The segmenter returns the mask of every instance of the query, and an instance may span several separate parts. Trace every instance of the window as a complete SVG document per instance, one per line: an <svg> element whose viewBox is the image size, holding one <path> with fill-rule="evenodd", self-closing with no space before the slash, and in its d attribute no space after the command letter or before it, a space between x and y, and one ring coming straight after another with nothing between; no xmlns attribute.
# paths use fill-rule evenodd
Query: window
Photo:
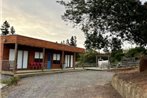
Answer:
<svg viewBox="0 0 147 98"><path fill-rule="evenodd" d="M39 59L39 52L35 52L35 59Z"/></svg>
<svg viewBox="0 0 147 98"><path fill-rule="evenodd" d="M53 54L53 63L56 64L60 64L60 54Z"/></svg>
<svg viewBox="0 0 147 98"><path fill-rule="evenodd" d="M43 57L43 53L41 52L35 52L35 62L42 62Z"/></svg>

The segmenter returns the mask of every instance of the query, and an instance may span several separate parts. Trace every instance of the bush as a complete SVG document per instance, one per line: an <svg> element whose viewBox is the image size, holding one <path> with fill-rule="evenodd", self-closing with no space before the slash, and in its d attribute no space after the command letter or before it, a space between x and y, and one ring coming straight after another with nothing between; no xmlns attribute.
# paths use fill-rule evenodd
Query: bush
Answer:
<svg viewBox="0 0 147 98"><path fill-rule="evenodd" d="M137 48L133 48L128 51L125 55L127 57L133 57L138 58L142 55L147 53L145 52L147 52L145 48L141 47L135 47Z"/></svg>
<svg viewBox="0 0 147 98"><path fill-rule="evenodd" d="M83 54L80 54L79 61L81 63L96 63L96 58L97 52L93 50L89 50L87 51Z"/></svg>
<svg viewBox="0 0 147 98"><path fill-rule="evenodd" d="M12 78L0 81L3 83L8 85L8 86L12 85L16 85L20 79L19 77L12 77Z"/></svg>
<svg viewBox="0 0 147 98"><path fill-rule="evenodd" d="M121 50L116 50L118 51L113 51L111 54L111 55L110 59L111 63L116 63L120 62L122 58L124 55L123 51Z"/></svg>

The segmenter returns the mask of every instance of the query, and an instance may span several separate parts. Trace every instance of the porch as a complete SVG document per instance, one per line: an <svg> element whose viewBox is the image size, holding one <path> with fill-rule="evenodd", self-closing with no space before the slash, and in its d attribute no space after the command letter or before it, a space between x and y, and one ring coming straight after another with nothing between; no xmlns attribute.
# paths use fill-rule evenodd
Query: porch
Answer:
<svg viewBox="0 0 147 98"><path fill-rule="evenodd" d="M12 71L1 71L0 74L12 76L18 77L17 76L21 78L27 77L31 76L30 77L32 76L41 75L51 74L60 73L71 72L75 72L84 71L84 69L82 68L74 68L76 69L71 68L68 68L64 69L51 69L37 70L19 70L15 71L15 73Z"/></svg>
<svg viewBox="0 0 147 98"><path fill-rule="evenodd" d="M76 57L76 53L72 52L58 50L52 49L48 49L39 47L35 47L23 45L15 44L4 44L3 57L4 60L2 60L2 71L13 71L15 73L17 71L22 70L26 71L27 70L38 70L36 71L43 70L55 69L70 68L74 68L75 61Z"/></svg>

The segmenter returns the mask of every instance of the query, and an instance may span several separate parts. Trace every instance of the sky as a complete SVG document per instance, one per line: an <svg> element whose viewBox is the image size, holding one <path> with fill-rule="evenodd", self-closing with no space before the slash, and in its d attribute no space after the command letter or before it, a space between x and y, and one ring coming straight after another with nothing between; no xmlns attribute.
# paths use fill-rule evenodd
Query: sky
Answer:
<svg viewBox="0 0 147 98"><path fill-rule="evenodd" d="M61 15L63 15L63 14L65 10L63 6L55 2L58 0L0 0L0 24L1 26L6 19L10 24L12 27L13 25L16 31L16 34L32 37L46 40L56 42L56 41L60 43L62 41L68 39L70 39L71 36L76 36L77 38L77 43L78 47L80 47L84 48L84 44L85 38L84 33L77 27L78 28L73 28L72 24L66 22L62 20ZM140 0L143 2L147 1L147 0Z"/></svg>

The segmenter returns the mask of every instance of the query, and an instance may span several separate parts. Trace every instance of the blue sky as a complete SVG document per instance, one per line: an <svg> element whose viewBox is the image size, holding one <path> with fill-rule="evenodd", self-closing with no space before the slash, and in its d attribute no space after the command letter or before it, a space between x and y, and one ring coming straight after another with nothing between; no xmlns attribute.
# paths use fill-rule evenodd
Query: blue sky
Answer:
<svg viewBox="0 0 147 98"><path fill-rule="evenodd" d="M11 26L12 24L16 30L16 33L19 34L32 37L43 39L51 41L56 42L56 41L61 42L61 41L76 35L77 37L77 43L79 47L84 47L84 44L83 46L85 39L83 32L77 28L73 28L71 24L63 21L61 18L61 16L64 12L64 7L55 2L57 1L55 0L0 0L0 9L1 7L0 15L1 19L0 21L0 25L7 19ZM147 1L147 0L140 0L143 2Z"/></svg>

